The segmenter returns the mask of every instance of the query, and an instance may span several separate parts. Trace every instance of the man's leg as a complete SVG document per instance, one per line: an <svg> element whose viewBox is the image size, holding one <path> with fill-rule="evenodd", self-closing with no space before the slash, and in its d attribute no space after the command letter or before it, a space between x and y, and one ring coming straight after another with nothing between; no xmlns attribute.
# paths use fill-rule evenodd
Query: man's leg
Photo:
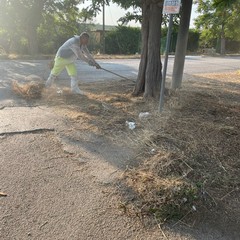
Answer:
<svg viewBox="0 0 240 240"><path fill-rule="evenodd" d="M48 78L45 84L46 87L51 87L51 86L54 82L58 75L62 72L66 65L67 63L68 65L69 61L65 59L58 57L56 57L54 61L54 65Z"/></svg>
<svg viewBox="0 0 240 240"><path fill-rule="evenodd" d="M50 73L50 74L45 84L45 85L47 88L51 87L57 77L57 76L54 75Z"/></svg>
<svg viewBox="0 0 240 240"><path fill-rule="evenodd" d="M73 63L66 65L66 68L69 75L71 79L71 89L72 93L80 94L84 95L84 92L79 89L78 84L77 75L77 71L76 67L74 63Z"/></svg>
<svg viewBox="0 0 240 240"><path fill-rule="evenodd" d="M76 76L71 76L71 89L72 93L74 93L84 95L84 92L83 91L79 89L78 84L78 82Z"/></svg>

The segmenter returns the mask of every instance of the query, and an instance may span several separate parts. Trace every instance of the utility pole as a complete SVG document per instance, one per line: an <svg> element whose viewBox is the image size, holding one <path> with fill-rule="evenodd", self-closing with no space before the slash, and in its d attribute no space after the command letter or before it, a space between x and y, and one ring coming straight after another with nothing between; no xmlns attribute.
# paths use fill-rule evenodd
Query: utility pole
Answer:
<svg viewBox="0 0 240 240"><path fill-rule="evenodd" d="M165 84L167 68L169 51L171 39L172 30L173 22L173 15L179 13L181 4L181 0L164 0L163 11L164 14L168 14L170 15L169 24L168 30L166 47L165 54L165 58L163 72L161 87L160 95L159 108L159 112L161 112L163 111L164 101L164 96Z"/></svg>
<svg viewBox="0 0 240 240"><path fill-rule="evenodd" d="M102 40L102 53L105 54L105 4L104 0L103 1L103 25Z"/></svg>
<svg viewBox="0 0 240 240"><path fill-rule="evenodd" d="M191 15L193 0L184 0L182 4L182 11L180 21L180 25L177 40L175 56L172 77L172 81L171 88L174 90L181 87L183 75L184 66L187 47L188 37L189 28Z"/></svg>

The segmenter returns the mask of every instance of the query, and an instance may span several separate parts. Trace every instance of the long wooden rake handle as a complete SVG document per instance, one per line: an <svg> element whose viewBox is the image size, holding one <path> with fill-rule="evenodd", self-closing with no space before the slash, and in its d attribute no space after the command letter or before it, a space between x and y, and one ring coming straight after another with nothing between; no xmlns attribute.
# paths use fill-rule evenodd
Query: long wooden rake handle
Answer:
<svg viewBox="0 0 240 240"><path fill-rule="evenodd" d="M105 71L115 75L121 78L123 78L127 80L131 80L123 76L118 74L106 69L101 67L100 69L101 69Z"/></svg>

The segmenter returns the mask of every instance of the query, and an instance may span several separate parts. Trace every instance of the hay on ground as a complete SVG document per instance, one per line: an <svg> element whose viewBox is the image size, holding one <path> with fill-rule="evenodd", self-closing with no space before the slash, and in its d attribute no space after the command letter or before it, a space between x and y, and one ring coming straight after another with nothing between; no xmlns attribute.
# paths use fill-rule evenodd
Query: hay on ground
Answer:
<svg viewBox="0 0 240 240"><path fill-rule="evenodd" d="M13 91L18 95L20 95L20 96L28 99L32 99L41 98L44 87L45 86L43 82L35 82L33 81L25 83L20 83L17 81L13 81L12 86Z"/></svg>

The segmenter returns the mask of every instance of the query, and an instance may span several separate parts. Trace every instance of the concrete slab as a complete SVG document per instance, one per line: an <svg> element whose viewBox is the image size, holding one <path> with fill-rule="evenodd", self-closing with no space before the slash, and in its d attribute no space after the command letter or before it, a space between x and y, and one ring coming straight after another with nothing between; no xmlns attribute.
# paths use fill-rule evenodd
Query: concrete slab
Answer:
<svg viewBox="0 0 240 240"><path fill-rule="evenodd" d="M60 126L61 120L61 118L55 114L49 108L45 107L14 107L10 108L8 107L1 110L0 111L0 133L1 135L5 133L13 132L30 131L38 129L56 129Z"/></svg>

